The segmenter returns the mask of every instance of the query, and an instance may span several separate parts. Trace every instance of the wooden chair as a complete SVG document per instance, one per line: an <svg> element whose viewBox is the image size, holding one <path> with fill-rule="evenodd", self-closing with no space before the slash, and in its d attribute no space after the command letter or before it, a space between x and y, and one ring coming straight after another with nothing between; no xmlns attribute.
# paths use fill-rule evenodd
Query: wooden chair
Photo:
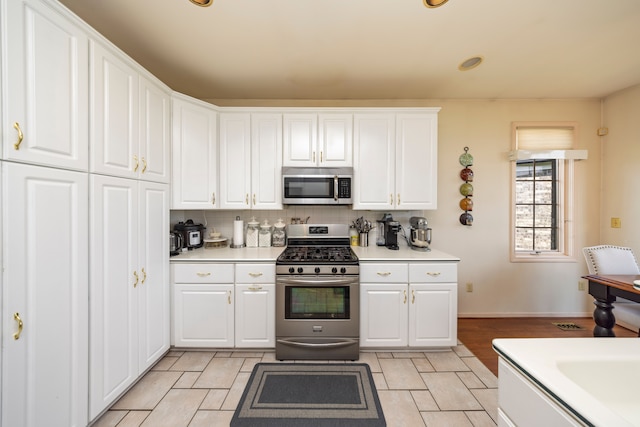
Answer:
<svg viewBox="0 0 640 427"><path fill-rule="evenodd" d="M627 247L608 245L598 245L600 246L584 247L583 251L586 261L589 273L594 275L603 274L640 275L640 267L632 249ZM638 335L640 338L640 304L618 297L614 304L616 323L630 330L638 330Z"/></svg>

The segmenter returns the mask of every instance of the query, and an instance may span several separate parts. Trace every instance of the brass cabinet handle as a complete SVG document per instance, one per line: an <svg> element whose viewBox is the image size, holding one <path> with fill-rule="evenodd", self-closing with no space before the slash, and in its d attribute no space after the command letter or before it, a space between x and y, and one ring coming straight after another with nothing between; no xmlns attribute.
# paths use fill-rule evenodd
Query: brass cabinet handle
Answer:
<svg viewBox="0 0 640 427"><path fill-rule="evenodd" d="M245 204L248 205L249 203L249 197L248 193L246 193L245 198Z"/></svg>
<svg viewBox="0 0 640 427"><path fill-rule="evenodd" d="M253 205L257 204L256 203L256 195L254 192L253 197Z"/></svg>
<svg viewBox="0 0 640 427"><path fill-rule="evenodd" d="M262 290L262 286L254 285L249 287L249 290L253 291L257 291Z"/></svg>
<svg viewBox="0 0 640 427"><path fill-rule="evenodd" d="M256 278L259 277L260 277L264 274L261 272L249 272L251 273L247 273L252 277Z"/></svg>
<svg viewBox="0 0 640 427"><path fill-rule="evenodd" d="M135 278L135 281L133 285L135 289L136 288L138 283L139 283L139 279L137 271L134 271L133 274Z"/></svg>
<svg viewBox="0 0 640 427"><path fill-rule="evenodd" d="M17 140L14 144L14 148L15 150L19 150L20 145L23 140L24 136L22 131L18 122L15 122L13 126L16 130L18 135L18 139Z"/></svg>
<svg viewBox="0 0 640 427"><path fill-rule="evenodd" d="M397 197L397 205L399 206L401 203L400 195L398 192Z"/></svg>
<svg viewBox="0 0 640 427"><path fill-rule="evenodd" d="M416 303L415 302L415 291L413 290L411 291L412 295L412 304Z"/></svg>
<svg viewBox="0 0 640 427"><path fill-rule="evenodd" d="M316 153L314 150L312 153L312 162L315 163L316 159Z"/></svg>
<svg viewBox="0 0 640 427"><path fill-rule="evenodd" d="M211 275L211 272L197 272L196 274L201 277L206 277Z"/></svg>
<svg viewBox="0 0 640 427"><path fill-rule="evenodd" d="M381 276L386 277L391 275L391 272L377 272L377 275Z"/></svg>
<svg viewBox="0 0 640 427"><path fill-rule="evenodd" d="M215 205L216 203L216 199L215 192L213 192L212 195L212 204Z"/></svg>
<svg viewBox="0 0 640 427"><path fill-rule="evenodd" d="M229 304L233 303L231 301L231 291L228 291L228 304Z"/></svg>
<svg viewBox="0 0 640 427"><path fill-rule="evenodd" d="M406 304L407 302L407 292L405 289L403 292L404 296L404 300L403 303Z"/></svg>
<svg viewBox="0 0 640 427"><path fill-rule="evenodd" d="M135 155L133 156L135 163L135 165L133 171L136 172L137 172L137 171L139 167L139 160L137 156Z"/></svg>
<svg viewBox="0 0 640 427"><path fill-rule="evenodd" d="M320 151L320 163L324 162L323 161L323 153L324 152Z"/></svg>
<svg viewBox="0 0 640 427"><path fill-rule="evenodd" d="M14 318L18 324L18 331L13 334L14 341L19 339L23 329L23 322L18 312L15 312L13 318L14 316Z"/></svg>
<svg viewBox="0 0 640 427"><path fill-rule="evenodd" d="M442 273L440 272L426 272L426 274L430 276L435 277L439 276Z"/></svg>
<svg viewBox="0 0 640 427"><path fill-rule="evenodd" d="M143 274L143 278L141 282L141 284L144 284L146 280L147 276L147 274L144 268L142 268L141 271Z"/></svg>
<svg viewBox="0 0 640 427"><path fill-rule="evenodd" d="M393 194L390 194L390 205L393 205Z"/></svg>
<svg viewBox="0 0 640 427"><path fill-rule="evenodd" d="M141 172L144 173L146 172L147 167L147 163L145 158L144 157L142 158L143 168Z"/></svg>

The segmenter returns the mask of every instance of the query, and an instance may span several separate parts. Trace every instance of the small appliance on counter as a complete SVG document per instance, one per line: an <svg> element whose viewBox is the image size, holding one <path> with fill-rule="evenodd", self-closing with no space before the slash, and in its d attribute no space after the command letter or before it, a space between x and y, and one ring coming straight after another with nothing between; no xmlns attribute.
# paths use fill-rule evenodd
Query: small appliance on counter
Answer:
<svg viewBox="0 0 640 427"><path fill-rule="evenodd" d="M411 249L419 251L430 251L431 235L432 229L428 227L427 219L423 217L410 217L410 229L409 236L407 236L407 241Z"/></svg>
<svg viewBox="0 0 640 427"><path fill-rule="evenodd" d="M196 224L190 219L185 222L180 222L174 226L174 231L182 234L183 239L182 248L186 248L189 250L202 247L204 243L203 236L204 231L205 227L201 224Z"/></svg>
<svg viewBox="0 0 640 427"><path fill-rule="evenodd" d="M386 221L393 220L390 213L385 213L381 219L376 221L376 246L386 246L385 236L386 232Z"/></svg>
<svg viewBox="0 0 640 427"><path fill-rule="evenodd" d="M395 250L399 250L397 235L398 237L398 233L402 231L402 227L398 221L393 220L392 215L387 213L383 217L381 221L384 226L384 244L388 249ZM380 239L377 237L377 244L379 244Z"/></svg>
<svg viewBox="0 0 640 427"><path fill-rule="evenodd" d="M179 254L182 249L183 245L183 241L184 241L182 233L176 231L172 231L171 233L170 231L170 256L175 256Z"/></svg>

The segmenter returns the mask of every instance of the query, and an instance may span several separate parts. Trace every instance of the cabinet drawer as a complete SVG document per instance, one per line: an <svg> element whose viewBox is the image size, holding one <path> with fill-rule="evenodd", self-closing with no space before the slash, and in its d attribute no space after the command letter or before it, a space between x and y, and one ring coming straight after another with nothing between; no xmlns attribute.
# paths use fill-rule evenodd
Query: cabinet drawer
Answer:
<svg viewBox="0 0 640 427"><path fill-rule="evenodd" d="M235 269L235 273L236 283L275 283L275 264L236 264Z"/></svg>
<svg viewBox="0 0 640 427"><path fill-rule="evenodd" d="M234 264L193 263L195 264L172 264L174 283L234 283Z"/></svg>
<svg viewBox="0 0 640 427"><path fill-rule="evenodd" d="M409 279L410 283L416 283L457 282L457 264L453 263L411 263L409 266Z"/></svg>
<svg viewBox="0 0 640 427"><path fill-rule="evenodd" d="M360 279L361 283L408 283L408 264L402 263L384 263L366 264L360 264Z"/></svg>

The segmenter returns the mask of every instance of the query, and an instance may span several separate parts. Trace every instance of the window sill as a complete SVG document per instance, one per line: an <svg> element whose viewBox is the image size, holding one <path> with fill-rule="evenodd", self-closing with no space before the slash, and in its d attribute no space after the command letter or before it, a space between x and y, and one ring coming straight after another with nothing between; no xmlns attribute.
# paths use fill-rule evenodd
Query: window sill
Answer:
<svg viewBox="0 0 640 427"><path fill-rule="evenodd" d="M523 263L529 262L533 263L537 262L554 263L565 263L576 262L575 257L566 254L554 253L545 253L543 252L538 254L526 253L512 253L510 259L511 262L516 263L522 262Z"/></svg>

